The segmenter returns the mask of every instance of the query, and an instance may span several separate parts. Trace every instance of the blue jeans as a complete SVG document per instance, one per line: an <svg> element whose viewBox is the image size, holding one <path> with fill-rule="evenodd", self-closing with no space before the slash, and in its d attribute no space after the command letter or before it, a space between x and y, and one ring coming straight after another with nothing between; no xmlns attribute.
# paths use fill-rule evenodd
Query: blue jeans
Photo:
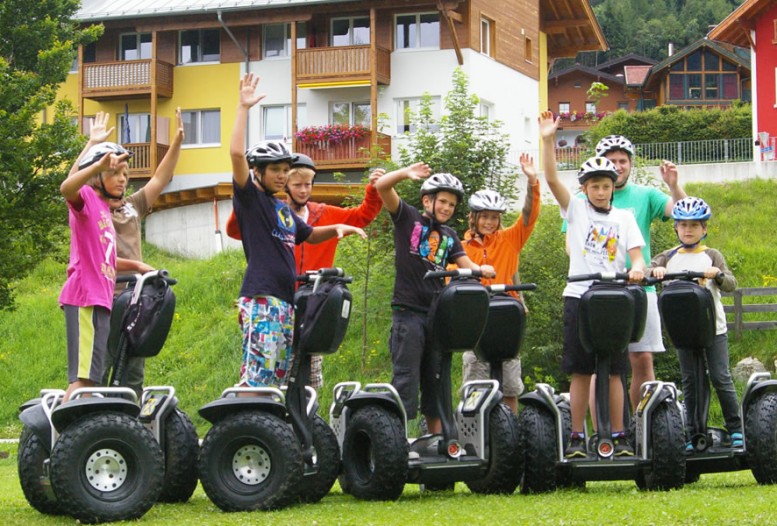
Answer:
<svg viewBox="0 0 777 526"><path fill-rule="evenodd" d="M713 345L703 351L709 378L717 394L725 421L726 428L729 433L742 432L742 421L739 411L739 406L737 395L729 368L728 339L726 333L715 336ZM682 377L682 385L687 415L691 419L695 413L696 401L695 364L694 350L678 349L678 356Z"/></svg>

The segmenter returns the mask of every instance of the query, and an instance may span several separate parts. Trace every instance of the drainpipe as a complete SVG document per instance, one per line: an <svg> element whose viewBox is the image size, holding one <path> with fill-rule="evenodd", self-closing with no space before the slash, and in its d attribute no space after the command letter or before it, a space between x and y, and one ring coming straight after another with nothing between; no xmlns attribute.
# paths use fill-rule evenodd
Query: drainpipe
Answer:
<svg viewBox="0 0 777 526"><path fill-rule="evenodd" d="M245 72L248 73L249 71L249 55L248 50L241 46L232 32L227 26L224 22L222 16L222 11L218 9L217 14L217 18L221 26L225 31L236 46L240 50L243 55L245 59ZM246 150L249 146L249 139L250 135L249 131L250 123L250 119L249 119L246 126Z"/></svg>

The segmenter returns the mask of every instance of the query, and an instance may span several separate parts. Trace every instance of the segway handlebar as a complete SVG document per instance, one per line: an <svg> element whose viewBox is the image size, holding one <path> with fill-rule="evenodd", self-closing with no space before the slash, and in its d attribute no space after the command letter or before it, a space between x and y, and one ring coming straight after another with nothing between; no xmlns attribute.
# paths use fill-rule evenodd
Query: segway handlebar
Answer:
<svg viewBox="0 0 777 526"><path fill-rule="evenodd" d="M312 283L316 284L320 281L334 280L338 280L343 283L351 283L354 279L350 276L345 276L345 273L343 269L338 267L334 267L330 268L323 268L313 271L307 271L306 274L296 276L296 282L305 284Z"/></svg>
<svg viewBox="0 0 777 526"><path fill-rule="evenodd" d="M537 286L535 283L525 283L523 284L515 284L511 285L501 284L496 284L490 285L486 287L489 292L494 293L503 293L513 291L531 291L536 290Z"/></svg>
<svg viewBox="0 0 777 526"><path fill-rule="evenodd" d="M603 272L599 273L596 273L567 276L567 282L576 282L596 280L601 281L611 281L628 280L630 275L626 272Z"/></svg>
<svg viewBox="0 0 777 526"><path fill-rule="evenodd" d="M482 271L478 269L469 269L461 268L459 269L450 270L428 271L424 276L423 280L446 278L482 278Z"/></svg>
<svg viewBox="0 0 777 526"><path fill-rule="evenodd" d="M660 283L661 282L671 280L687 280L687 281L706 278L705 273L703 272L683 270L685 271L666 273L663 278L651 277L645 279L650 284ZM725 276L721 271L712 279L721 279Z"/></svg>

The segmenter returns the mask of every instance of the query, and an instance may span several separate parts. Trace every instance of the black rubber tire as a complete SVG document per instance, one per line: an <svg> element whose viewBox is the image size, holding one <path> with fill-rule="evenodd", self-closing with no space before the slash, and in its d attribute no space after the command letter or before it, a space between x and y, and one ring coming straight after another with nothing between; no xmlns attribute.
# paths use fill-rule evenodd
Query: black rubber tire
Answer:
<svg viewBox="0 0 777 526"><path fill-rule="evenodd" d="M340 472L341 465L340 458L340 450L336 435L323 419L319 415L315 415L312 421L312 431L313 445L315 452L315 464L318 469L317 473L304 475L300 485L299 498L300 502L311 503L320 501L331 489Z"/></svg>
<svg viewBox="0 0 777 526"><path fill-rule="evenodd" d="M756 481L760 484L772 484L777 483L777 392L767 392L759 395L747 405L745 419L745 442L746 459Z"/></svg>
<svg viewBox="0 0 777 526"><path fill-rule="evenodd" d="M522 410L518 417L520 434L519 448L522 452L524 461L523 477L521 479L521 493L540 493L553 491L557 488L556 448L557 432L553 415L546 409L530 405Z"/></svg>
<svg viewBox="0 0 777 526"><path fill-rule="evenodd" d="M196 429L186 414L176 408L169 413L164 422L164 437L165 473L163 488L158 500L159 502L170 503L187 502L194 492L198 484L197 467L197 462L199 451L199 441Z"/></svg>
<svg viewBox="0 0 777 526"><path fill-rule="evenodd" d="M296 499L303 475L303 460L299 441L291 427L277 416L262 412L244 411L227 416L212 427L203 440L198 462L199 477L205 492L212 502L223 511L229 512L278 509L288 505ZM242 467L232 467L239 458L246 462Z"/></svg>
<svg viewBox="0 0 777 526"><path fill-rule="evenodd" d="M137 420L125 414L107 411L84 415L66 428L60 435L51 453L51 481L56 495L64 510L82 523L107 522L138 519L152 507L161 493L164 475L164 460L161 448L151 433Z"/></svg>
<svg viewBox="0 0 777 526"><path fill-rule="evenodd" d="M18 450L17 466L20 483L25 498L30 505L40 513L48 515L60 515L64 513L49 484L44 482L45 472L44 463L49 459L50 453L37 436L28 427L24 426L20 436Z"/></svg>
<svg viewBox="0 0 777 526"><path fill-rule="evenodd" d="M489 417L489 467L484 477L465 482L472 493L485 494L512 494L520 483L523 472L523 457L521 453L518 419L506 405L500 403L491 410Z"/></svg>
<svg viewBox="0 0 777 526"><path fill-rule="evenodd" d="M382 407L371 405L356 410L348 423L343 444L343 474L348 490L354 497L364 500L396 500L402 494L408 473L408 444L400 418L394 413Z"/></svg>
<svg viewBox="0 0 777 526"><path fill-rule="evenodd" d="M651 417L650 442L650 452L651 466L649 470L644 473L644 479L640 475L636 481L639 488L647 490L668 490L680 488L684 485L686 474L686 460L685 449L686 441L681 410L675 403L661 403L654 411Z"/></svg>

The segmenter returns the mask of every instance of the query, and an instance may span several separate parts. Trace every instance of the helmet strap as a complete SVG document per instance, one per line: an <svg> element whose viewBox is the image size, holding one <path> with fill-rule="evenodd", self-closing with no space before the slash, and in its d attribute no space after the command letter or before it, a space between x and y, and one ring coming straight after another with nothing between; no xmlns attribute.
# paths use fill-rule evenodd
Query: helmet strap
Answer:
<svg viewBox="0 0 777 526"><path fill-rule="evenodd" d="M124 192L117 196L109 193L106 188L104 182L102 172L99 174L100 188L101 193L105 199L118 200L122 200L124 197Z"/></svg>
<svg viewBox="0 0 777 526"><path fill-rule="evenodd" d="M608 215L612 209L612 207L604 208L596 206L586 197L586 199L593 210L599 213L606 215ZM611 201L612 203L612 198Z"/></svg>

